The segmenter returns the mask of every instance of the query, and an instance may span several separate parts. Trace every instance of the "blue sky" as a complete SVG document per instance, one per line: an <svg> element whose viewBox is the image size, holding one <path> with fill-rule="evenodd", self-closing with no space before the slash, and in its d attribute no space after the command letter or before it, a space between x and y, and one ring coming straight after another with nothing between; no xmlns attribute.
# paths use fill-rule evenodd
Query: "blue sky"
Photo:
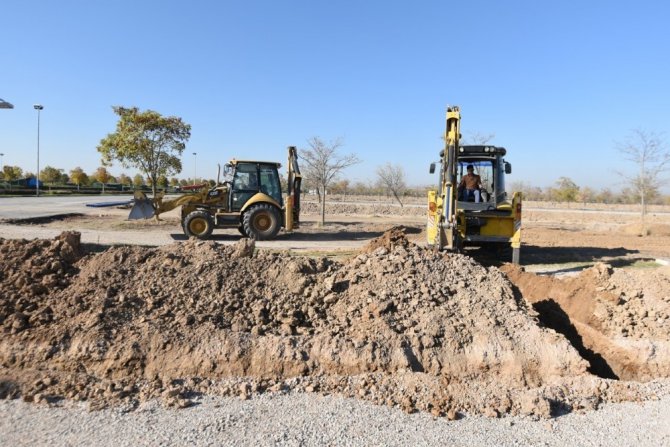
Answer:
<svg viewBox="0 0 670 447"><path fill-rule="evenodd" d="M580 186L621 188L622 182L614 170L633 171L613 147L636 127L670 136L670 5L660 1L505 1L239 1L4 1L0 7L3 37L0 43L0 97L14 104L14 110L0 110L0 148L4 162L33 172L36 167L36 102L45 105L41 117L40 166L51 165L68 171L77 165L92 173L100 164L97 142L116 127L112 105L135 106L181 117L192 126L192 137L184 154L182 176L193 176L193 152L197 152L197 176L215 177L217 164L234 157L284 161L286 145L306 146L308 138L344 139L343 153L356 152L364 162L348 171L351 180L374 180L375 167L387 162L404 164L410 184L432 184L427 168L441 150L446 105L462 107L462 133L495 133L494 144L506 147L514 169L511 179L549 187L561 176L569 176ZM132 173L117 166L110 169L113 174Z"/></svg>

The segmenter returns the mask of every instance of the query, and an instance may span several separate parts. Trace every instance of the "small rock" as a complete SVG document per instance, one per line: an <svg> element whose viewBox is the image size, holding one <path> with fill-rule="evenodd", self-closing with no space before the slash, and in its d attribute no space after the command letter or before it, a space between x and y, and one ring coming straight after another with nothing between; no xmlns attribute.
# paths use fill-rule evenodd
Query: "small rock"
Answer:
<svg viewBox="0 0 670 447"><path fill-rule="evenodd" d="M457 420L459 417L458 411L453 408L451 408L447 411L446 416L448 420Z"/></svg>

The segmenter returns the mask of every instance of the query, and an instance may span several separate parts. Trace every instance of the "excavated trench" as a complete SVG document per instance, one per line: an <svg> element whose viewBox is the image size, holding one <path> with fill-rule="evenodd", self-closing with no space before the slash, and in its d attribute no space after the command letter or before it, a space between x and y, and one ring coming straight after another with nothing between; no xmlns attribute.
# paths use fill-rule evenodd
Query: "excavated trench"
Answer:
<svg viewBox="0 0 670 447"><path fill-rule="evenodd" d="M592 409L600 403L647 398L645 387L598 377L640 381L669 376L667 301L660 297L652 314L646 307L653 294L627 289L621 278L602 265L567 281L533 275L512 267L485 267L463 255L437 253L410 243L400 229L390 230L345 263L255 250L252 242L244 239L234 247L192 240L159 248L113 247L99 253L83 253L77 233L65 233L53 240L0 240L0 396L45 403L64 398L89 401L94 408L118 402L133 406L146 399L159 398L168 405L188 406L197 394L238 395L245 399L257 393L299 391L350 396L411 411L419 410L454 418L461 414L531 414L548 417L556 410Z"/></svg>
<svg viewBox="0 0 670 447"><path fill-rule="evenodd" d="M645 381L670 376L670 290L667 276L648 272L640 272L645 277L641 278L622 270L615 270L605 264L597 264L574 277L565 278L537 275L510 265L502 267L519 292L538 314L541 323L564 335L584 359L589 362L589 372L603 378L633 381Z"/></svg>
<svg viewBox="0 0 670 447"><path fill-rule="evenodd" d="M540 322L546 326L564 335L583 358L589 362L589 366L588 371L593 374L606 379L619 379L601 353L592 349L603 349L599 346L593 346L589 347L585 346L583 338L572 322L569 315L561 308L560 304L552 299L545 299L545 300L534 302L533 307L538 313Z"/></svg>

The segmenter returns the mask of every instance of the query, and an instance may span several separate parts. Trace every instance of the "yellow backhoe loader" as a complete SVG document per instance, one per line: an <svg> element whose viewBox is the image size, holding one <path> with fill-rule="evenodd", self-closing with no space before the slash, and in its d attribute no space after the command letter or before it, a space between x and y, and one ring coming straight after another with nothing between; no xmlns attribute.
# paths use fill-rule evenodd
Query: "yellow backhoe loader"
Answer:
<svg viewBox="0 0 670 447"><path fill-rule="evenodd" d="M181 206L181 223L185 235L203 239L209 238L215 228L237 228L242 235L258 240L273 239L282 227L289 232L299 227L300 206L301 176L296 148L292 146L288 148L288 193L284 203L279 174L280 163L234 159L224 166L225 181L221 183L217 177L217 185L212 188L205 187L193 193L184 194L171 200L164 200L163 192L150 199L142 192L135 192L134 204L128 219L138 219L155 217Z"/></svg>
<svg viewBox="0 0 670 447"><path fill-rule="evenodd" d="M505 189L505 175L511 173L511 164L505 161L506 149L491 145L460 145L460 109L455 106L447 109L445 138L445 148L440 154L440 176L437 190L428 191L428 209L427 238L428 244L442 250L462 251L465 246L481 246L498 249L501 253L509 247L512 251L511 261L517 265L520 261L521 233L521 208L522 196L520 192L513 192L511 202ZM435 162L430 165L430 174L435 173Z"/></svg>

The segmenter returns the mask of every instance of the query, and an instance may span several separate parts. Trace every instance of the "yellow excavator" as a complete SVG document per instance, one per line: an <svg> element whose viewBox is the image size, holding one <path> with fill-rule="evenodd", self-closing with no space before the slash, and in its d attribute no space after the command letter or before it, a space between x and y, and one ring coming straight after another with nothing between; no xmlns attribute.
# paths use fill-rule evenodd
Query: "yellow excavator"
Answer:
<svg viewBox="0 0 670 447"><path fill-rule="evenodd" d="M217 185L211 188L204 186L196 192L184 194L170 200L164 200L164 193L160 193L150 200L143 192L136 192L129 219L145 219L157 216L181 206L181 220L183 231L187 236L202 239L208 238L215 228L237 228L242 235L257 240L273 239L282 227L289 232L299 227L301 182L302 178L299 168L297 150L292 145L288 149L288 193L284 202L279 173L280 163L273 162L233 159L223 167L226 180L221 183L217 177Z"/></svg>
<svg viewBox="0 0 670 447"><path fill-rule="evenodd" d="M497 249L500 253L511 247L512 254L511 261L516 264L520 263L522 194L514 191L511 202L505 189L505 174L511 174L511 164L505 161L506 148L489 145L460 145L460 108L455 106L447 108L444 150L440 152L440 176L437 190L428 191L428 206L427 239L428 244L440 250L462 251L466 246L480 246ZM430 165L430 174L435 173L435 162Z"/></svg>

